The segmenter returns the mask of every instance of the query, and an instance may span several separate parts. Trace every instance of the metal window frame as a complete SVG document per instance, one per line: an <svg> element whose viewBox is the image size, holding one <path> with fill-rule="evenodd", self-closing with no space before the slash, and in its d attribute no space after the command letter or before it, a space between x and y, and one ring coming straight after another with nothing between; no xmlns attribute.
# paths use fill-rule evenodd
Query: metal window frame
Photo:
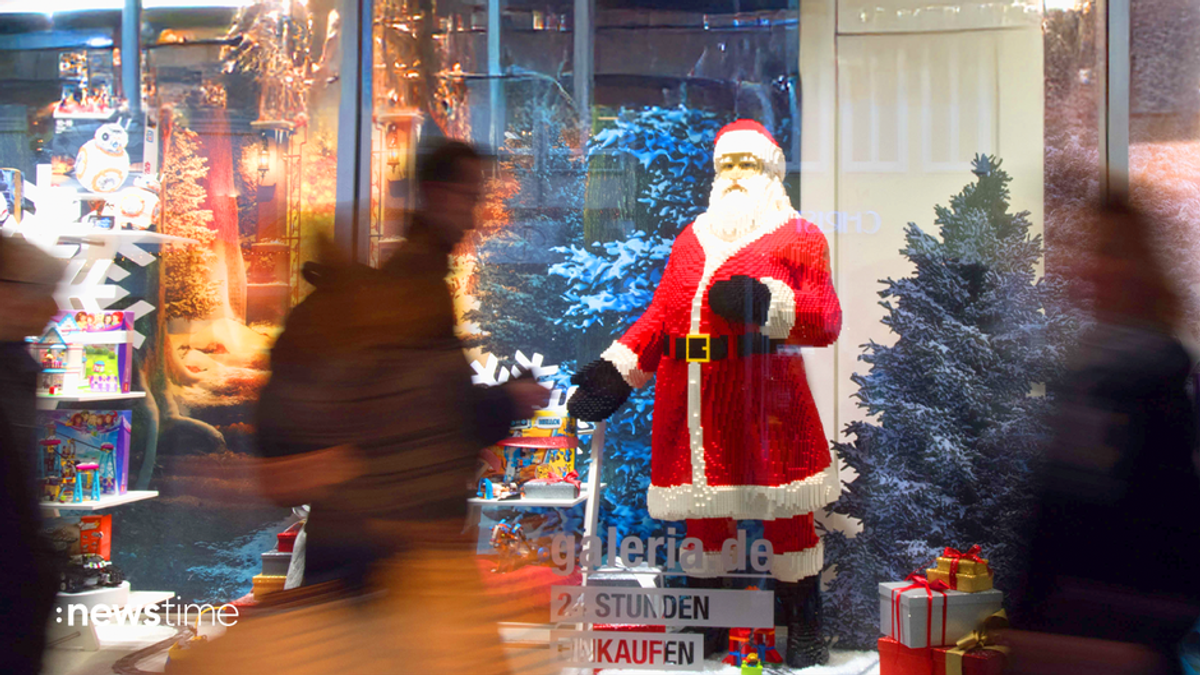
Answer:
<svg viewBox="0 0 1200 675"><path fill-rule="evenodd" d="M1128 196L1129 188L1131 65L1131 0L1103 0L1101 15L1105 22L1103 30L1104 44L1101 55L1104 59L1103 93L1099 98L1099 143L1101 196L1105 202L1122 201Z"/></svg>
<svg viewBox="0 0 1200 675"><path fill-rule="evenodd" d="M341 89L337 127L337 163L335 199L334 241L343 252L348 252L354 261L365 262L369 260L370 238L370 199L373 102L372 82L374 0L339 0L338 7L341 19L341 55L339 85Z"/></svg>

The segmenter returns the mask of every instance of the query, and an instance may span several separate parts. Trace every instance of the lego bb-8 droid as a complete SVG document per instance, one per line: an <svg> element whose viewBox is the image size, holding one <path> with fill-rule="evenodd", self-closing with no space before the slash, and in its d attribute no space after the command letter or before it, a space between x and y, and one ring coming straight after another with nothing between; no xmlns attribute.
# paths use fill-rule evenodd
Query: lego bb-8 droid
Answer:
<svg viewBox="0 0 1200 675"><path fill-rule="evenodd" d="M124 182L129 172L130 162L126 147L128 143L128 135L125 129L117 123L103 124L95 133L93 139L84 144L77 154L74 169L76 177L86 190L101 193L109 193L118 190Z"/></svg>
<svg viewBox="0 0 1200 675"><path fill-rule="evenodd" d="M133 186L122 190L107 200L101 212L101 216L113 216L115 229L127 229L146 230L151 228L158 222L161 210L160 187L158 180L151 176L142 176L135 179Z"/></svg>

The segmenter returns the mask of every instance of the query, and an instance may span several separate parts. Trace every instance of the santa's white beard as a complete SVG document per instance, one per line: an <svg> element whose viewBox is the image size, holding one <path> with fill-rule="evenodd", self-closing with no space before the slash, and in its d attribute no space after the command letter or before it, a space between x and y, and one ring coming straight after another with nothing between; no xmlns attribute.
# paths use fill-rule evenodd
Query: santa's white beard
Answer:
<svg viewBox="0 0 1200 675"><path fill-rule="evenodd" d="M723 240L732 241L754 230L761 225L775 222L780 212L792 212L792 207L781 180L765 175L756 178L739 180L736 184L743 189L735 189L733 181L726 179L715 179L710 196L710 205L705 214L705 221L710 231Z"/></svg>

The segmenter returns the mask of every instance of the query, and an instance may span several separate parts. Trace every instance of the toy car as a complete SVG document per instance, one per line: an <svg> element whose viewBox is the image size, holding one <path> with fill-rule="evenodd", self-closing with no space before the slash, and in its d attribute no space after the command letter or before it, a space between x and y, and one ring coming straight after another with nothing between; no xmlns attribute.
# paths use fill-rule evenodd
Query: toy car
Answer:
<svg viewBox="0 0 1200 675"><path fill-rule="evenodd" d="M112 563L95 554L72 555L69 562L60 573L59 591L67 593L75 593L102 587L117 587L124 581L123 573Z"/></svg>

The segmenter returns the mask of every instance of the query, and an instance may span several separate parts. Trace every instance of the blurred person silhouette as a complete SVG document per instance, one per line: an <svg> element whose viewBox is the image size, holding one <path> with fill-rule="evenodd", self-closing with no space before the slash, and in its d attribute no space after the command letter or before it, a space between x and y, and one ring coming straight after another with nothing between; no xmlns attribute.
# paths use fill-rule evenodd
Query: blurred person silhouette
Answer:
<svg viewBox="0 0 1200 675"><path fill-rule="evenodd" d="M452 250L475 226L475 210L483 194L485 161L472 147L459 142L441 141L419 161L418 182L421 203L403 244L380 271L350 263L327 250L323 264L306 266L305 276L316 289L290 316L271 353L272 377L259 402L258 419L262 487L267 496L283 506L309 502L304 586L267 597L268 614L233 629L202 649L177 672L250 673L508 672L495 621L502 619L481 601L483 588L474 557L476 543L464 530L472 472L480 449L506 436L511 420L527 417L548 402L549 392L529 377L488 389L475 387L455 326L453 299L446 280Z"/></svg>
<svg viewBox="0 0 1200 675"><path fill-rule="evenodd" d="M466 515L465 489L479 449L505 436L511 420L531 415L532 406L546 404L549 392L528 378L490 389L474 387L455 327L453 301L447 282L451 251L475 225L475 210L483 194L485 159L468 144L442 140L420 159L417 178L421 202L403 244L380 271L350 263L328 246L323 264L306 266L305 277L317 290L294 310L272 352L272 378L259 403L260 447L268 458L287 458L279 463L286 474L262 481L269 497L282 504L313 503L306 527L305 585L335 580L352 589L361 588L372 562L393 554L409 535L421 539L421 532L397 533L396 528L435 529ZM375 534L371 528L387 522L390 535ZM308 460L318 467L314 470L296 470Z"/></svg>
<svg viewBox="0 0 1200 675"><path fill-rule="evenodd" d="M64 270L60 262L22 239L0 237L0 483L0 527L5 543L5 582L0 584L0 674L33 675L40 673L46 633L58 584L55 559L50 543L42 536L36 468L31 461L35 437L36 381L40 368L30 355L25 337L41 334L58 309L52 295Z"/></svg>
<svg viewBox="0 0 1200 675"><path fill-rule="evenodd" d="M1097 213L1088 263L1095 324L1084 331L1057 396L1054 435L1040 481L1039 507L1031 545L1024 601L1015 611L1014 624L1031 632L1010 632L1014 649L1013 672L1033 674L1182 673L1178 645L1200 614L1200 484L1193 459L1196 443L1196 410L1188 390L1192 361L1177 335L1182 304L1155 250L1152 220L1119 201Z"/></svg>

